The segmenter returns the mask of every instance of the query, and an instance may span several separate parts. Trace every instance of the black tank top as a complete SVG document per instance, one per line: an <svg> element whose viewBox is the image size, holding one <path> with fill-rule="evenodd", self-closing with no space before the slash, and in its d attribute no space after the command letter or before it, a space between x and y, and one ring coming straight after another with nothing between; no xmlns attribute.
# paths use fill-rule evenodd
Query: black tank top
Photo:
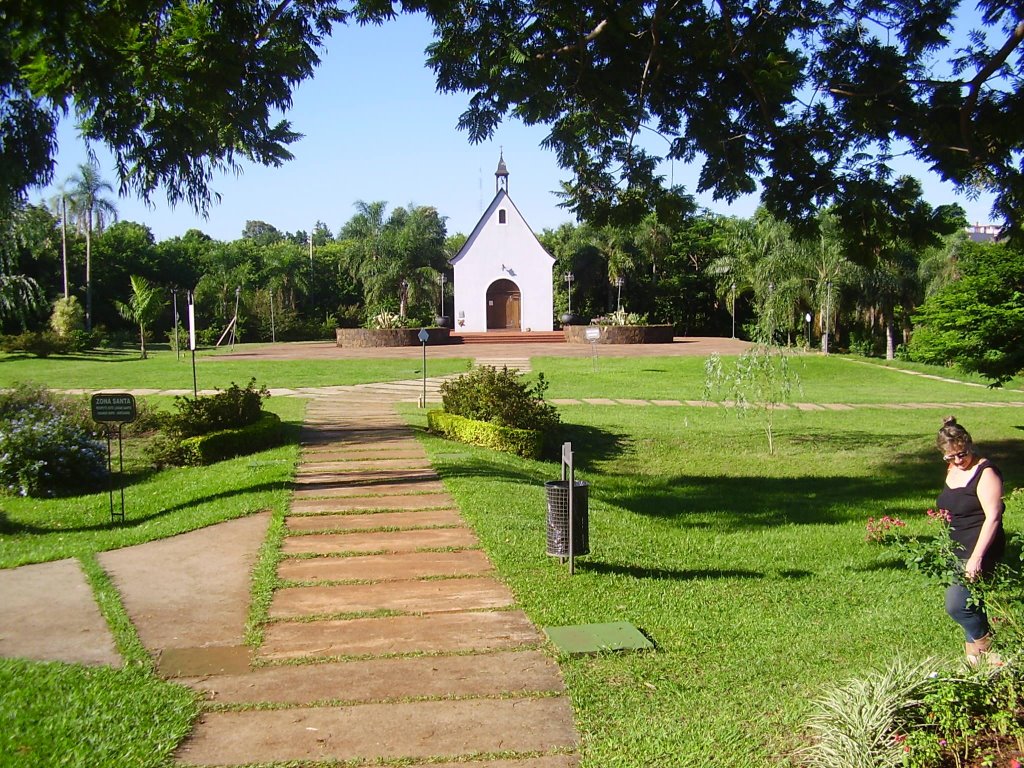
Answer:
<svg viewBox="0 0 1024 768"><path fill-rule="evenodd" d="M985 517L984 512L977 494L977 487L984 469L989 468L1002 480L1002 475L999 469L989 461L983 460L978 464L975 472L965 487L959 488L944 487L937 500L937 507L950 513L951 521L951 537L956 544L955 551L958 557L965 559L971 555L977 542ZM1002 557L1005 547L1005 537L1001 519L996 534L983 558L983 570L990 570ZM1005 511L1005 504L1001 503L1002 510Z"/></svg>

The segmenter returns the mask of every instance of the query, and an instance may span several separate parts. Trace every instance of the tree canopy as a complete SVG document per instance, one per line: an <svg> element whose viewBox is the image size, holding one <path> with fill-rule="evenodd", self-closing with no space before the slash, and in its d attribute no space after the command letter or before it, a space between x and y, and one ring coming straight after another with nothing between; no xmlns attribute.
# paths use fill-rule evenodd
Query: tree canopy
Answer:
<svg viewBox="0 0 1024 768"><path fill-rule="evenodd" d="M299 137L287 122L273 117L290 106L293 87L312 75L331 25L352 20L381 23L399 12L425 12L435 25L435 39L427 54L441 91L467 93L470 102L459 123L472 142L484 140L508 117L551 127L546 142L572 176L564 188L565 204L585 220L639 220L653 210L664 220L688 203L680 188L667 189L658 169L662 159L701 163L697 189L727 200L761 189L770 212L795 224L811 222L820 207L836 202L842 225L853 237L876 226L880 212L897 221L918 213L894 179L893 161L901 152L915 156L961 189L994 191L996 213L1017 228L1024 195L1021 119L1024 114L1019 55L1024 29L1017 5L1000 0L981 0L976 21L964 20L974 7L961 0L630 0L614 3L407 0L253 0L232 4L146 0L130 3L13 1L0 15L0 203L52 178L57 117L72 112L87 140L108 144L116 158L120 188L148 198L162 186L171 199L205 210L210 202L209 182L217 169L236 169L240 158L276 166L290 157L287 147Z"/></svg>

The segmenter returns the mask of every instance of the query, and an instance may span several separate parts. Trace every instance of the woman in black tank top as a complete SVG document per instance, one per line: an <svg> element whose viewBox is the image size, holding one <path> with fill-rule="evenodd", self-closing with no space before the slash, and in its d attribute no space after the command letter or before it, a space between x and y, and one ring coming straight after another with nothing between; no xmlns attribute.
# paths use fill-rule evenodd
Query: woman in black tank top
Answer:
<svg viewBox="0 0 1024 768"><path fill-rule="evenodd" d="M937 500L937 508L948 513L956 554L960 559L964 575L948 587L945 598L946 612L964 629L966 654L969 661L976 662L991 647L991 633L988 619L983 607L970 599L969 584L978 578L990 574L1003 555L1006 543L1001 519L1004 512L1002 474L990 461L977 455L971 436L953 417L947 417L937 436L937 445L947 463L947 472L943 489Z"/></svg>

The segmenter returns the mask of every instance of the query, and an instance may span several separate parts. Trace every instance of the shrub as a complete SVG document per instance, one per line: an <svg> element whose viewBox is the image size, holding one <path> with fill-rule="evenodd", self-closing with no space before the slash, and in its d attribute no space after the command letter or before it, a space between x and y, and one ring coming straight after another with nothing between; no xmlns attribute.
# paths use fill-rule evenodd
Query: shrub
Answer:
<svg viewBox="0 0 1024 768"><path fill-rule="evenodd" d="M262 450L273 447L281 443L283 436L280 417L275 413L263 412L256 422L240 428L221 430L198 436L186 438L176 444L174 456L163 455L164 463L196 466L214 463L221 460Z"/></svg>
<svg viewBox="0 0 1024 768"><path fill-rule="evenodd" d="M67 351L67 345L62 338L52 331L36 332L32 330L15 335L7 336L0 343L0 347L4 352L13 353L21 352L43 358L47 357L52 354L61 354Z"/></svg>
<svg viewBox="0 0 1024 768"><path fill-rule="evenodd" d="M444 412L479 421L490 422L500 426L549 433L555 430L561 422L556 409L544 400L544 394L549 386L542 373L532 386L525 383L518 372L504 368L500 371L491 366L479 366L468 373L443 383L440 389Z"/></svg>
<svg viewBox="0 0 1024 768"><path fill-rule="evenodd" d="M73 332L84 331L85 312L75 296L57 299L54 303L53 309L50 319L50 329L60 337L66 337Z"/></svg>
<svg viewBox="0 0 1024 768"><path fill-rule="evenodd" d="M233 382L229 388L213 395L190 398L182 396L175 397L175 413L164 418L163 428L165 432L179 438L185 438L221 430L242 427L255 422L262 412L262 401L270 396L266 386L256 389L256 381L253 377L244 389Z"/></svg>
<svg viewBox="0 0 1024 768"><path fill-rule="evenodd" d="M646 314L632 313L628 313L623 309L619 309L603 316L595 317L590 324L597 325L636 326L648 324L648 317Z"/></svg>
<svg viewBox="0 0 1024 768"><path fill-rule="evenodd" d="M0 485L6 493L27 496L51 496L61 492L96 489L107 476L106 449L93 430L85 413L70 400L59 397L36 385L22 384L0 394Z"/></svg>
<svg viewBox="0 0 1024 768"><path fill-rule="evenodd" d="M540 431L519 429L501 426L493 423L473 420L438 410L434 410L427 413L428 427L430 431L458 441L506 452L527 458L541 458L545 443L544 436Z"/></svg>
<svg viewBox="0 0 1024 768"><path fill-rule="evenodd" d="M260 443L263 426L250 433L242 431L240 438L222 437L214 438L206 448L203 441L193 441L196 437L228 432L236 433L260 421L263 415L262 401L270 396L265 385L257 389L254 377L243 389L233 382L230 387L213 395L191 398L180 396L175 398L175 412L161 417L162 436L154 446L155 458L158 464L204 464L218 459L212 457L222 453L220 458L263 449Z"/></svg>

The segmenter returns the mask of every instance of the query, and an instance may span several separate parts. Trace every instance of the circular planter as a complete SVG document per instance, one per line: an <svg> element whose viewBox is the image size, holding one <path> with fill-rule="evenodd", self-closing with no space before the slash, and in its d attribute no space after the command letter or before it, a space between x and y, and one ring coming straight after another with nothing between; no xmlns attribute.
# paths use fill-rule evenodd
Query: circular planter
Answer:
<svg viewBox="0 0 1024 768"><path fill-rule="evenodd" d="M579 325L581 322L581 317L575 313L567 313L562 314L560 317L561 324L564 326L575 325Z"/></svg>
<svg viewBox="0 0 1024 768"><path fill-rule="evenodd" d="M435 324L440 328L451 328L451 318L447 316L440 315L435 317Z"/></svg>
<svg viewBox="0 0 1024 768"><path fill-rule="evenodd" d="M416 328L386 329L367 329L337 328L336 333L336 345L340 347L353 348L374 348L412 346L421 346L418 336L420 329ZM449 340L450 328L427 328L428 337L427 344L432 345L448 344Z"/></svg>
<svg viewBox="0 0 1024 768"><path fill-rule="evenodd" d="M563 330L567 343L582 344L596 343L601 344L658 344L673 343L674 327L669 325L622 326L566 325ZM600 336L594 340L587 338L586 331L595 328L600 328Z"/></svg>

